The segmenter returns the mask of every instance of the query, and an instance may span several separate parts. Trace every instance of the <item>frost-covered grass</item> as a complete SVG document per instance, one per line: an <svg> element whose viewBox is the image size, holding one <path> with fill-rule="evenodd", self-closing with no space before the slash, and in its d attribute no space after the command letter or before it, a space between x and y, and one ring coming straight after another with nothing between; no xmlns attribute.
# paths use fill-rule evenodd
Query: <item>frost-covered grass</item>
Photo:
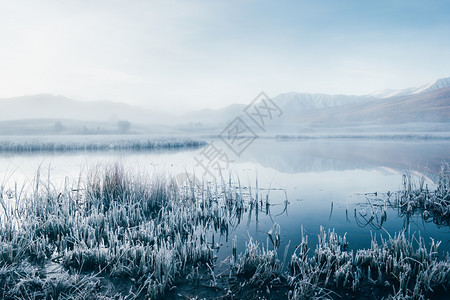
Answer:
<svg viewBox="0 0 450 300"><path fill-rule="evenodd" d="M94 167L86 177L60 188L55 187L37 172L32 191L26 192L16 188L10 191L0 186L0 298L5 299L141 299L166 297L179 282L192 282L194 292L201 282L221 296L231 298L280 295L288 299L337 298L347 295L360 296L372 288L379 292L375 295L400 299L421 299L450 287L450 259L438 254L439 242L432 241L428 246L420 236L409 236L404 232L378 239L373 235L370 249L349 250L346 235L340 236L334 231L321 228L315 249L308 244L308 236L301 230L301 242L289 256L290 243L281 249L281 227L276 222L267 233L267 242L262 244L250 236L242 253L238 253L235 238L232 243L232 253L224 263L228 266L228 273L215 274L217 242L219 236L228 236L231 227L240 222L243 211L254 203L258 204L258 196L252 200L251 188L245 195L242 187L223 180L217 183L191 180L181 187L171 176L130 172L119 164Z"/></svg>
<svg viewBox="0 0 450 300"><path fill-rule="evenodd" d="M93 151L116 150L139 150L160 149L183 148L193 148L206 145L205 141L197 139L173 137L160 137L132 135L128 136L83 136L5 136L0 138L0 153L40 152L59 151L57 152L70 151Z"/></svg>
<svg viewBox="0 0 450 300"><path fill-rule="evenodd" d="M395 235L386 238L380 237L380 242L373 236L370 249L348 250L346 235L340 236L333 230L326 230L321 226L318 241L313 252L308 243L308 237L302 233L301 240L290 259L287 270L283 268L286 258L278 259L276 248L272 250L262 247L250 240L247 244L245 252L234 266L238 276L241 275L240 287L247 289L258 288L270 295L271 289L281 286L287 287L287 299L337 299L342 297L365 298L369 297L366 293L371 290L375 290L370 297L386 297L394 299L424 299L428 296L439 293L445 293L450 287L450 257L438 257L438 248L440 243L432 241L431 245L427 248L423 239L419 236L406 236L405 232L400 232Z"/></svg>
<svg viewBox="0 0 450 300"><path fill-rule="evenodd" d="M438 132L440 131L432 132L382 132L364 132L356 133L352 130L351 132L335 132L331 131L327 132L318 132L313 134L291 135L274 135L275 138L284 140L289 139L309 140L314 139L363 139L386 140L450 140L450 134L446 131Z"/></svg>
<svg viewBox="0 0 450 300"><path fill-rule="evenodd" d="M48 182L42 182L38 171L33 192L25 195L16 190L10 191L1 190L0 263L0 296L6 299L23 298L56 298L50 295L73 297L113 296L117 291L100 289L99 280L122 278L128 290L123 297L153 298L162 296L184 272L190 271L192 266L213 265L213 238L209 233L220 226L219 234L228 230L230 219L234 219L236 203L243 201L225 184L216 187L217 193L208 185L204 186L204 193L200 193L194 185L181 188L169 177L131 174L118 165L94 168L88 177L74 186L67 185L62 191L57 190ZM57 264L60 269L56 274L46 272L47 266ZM24 286L19 289L15 286Z"/></svg>
<svg viewBox="0 0 450 300"><path fill-rule="evenodd" d="M450 226L450 165L445 162L441 164L441 168L437 176L436 186L431 190L425 182L425 176L414 176L409 172L403 175L402 181L403 189L397 192L377 193L366 195L366 202L358 205L361 209L359 211L355 208L354 216L357 223L361 227L369 226L376 230L382 229L384 223L387 219L388 208L397 211L398 216L405 219L405 225L409 226L410 217L415 215L420 217L426 222L432 222L439 226Z"/></svg>
<svg viewBox="0 0 450 300"><path fill-rule="evenodd" d="M424 177L419 178L416 182L410 173L403 175L403 191L396 195L395 205L399 207L403 213L412 213L421 212L425 220L432 218L435 223L450 225L450 165L447 163L442 163L440 173L439 171L437 184L435 190L430 190L424 183Z"/></svg>

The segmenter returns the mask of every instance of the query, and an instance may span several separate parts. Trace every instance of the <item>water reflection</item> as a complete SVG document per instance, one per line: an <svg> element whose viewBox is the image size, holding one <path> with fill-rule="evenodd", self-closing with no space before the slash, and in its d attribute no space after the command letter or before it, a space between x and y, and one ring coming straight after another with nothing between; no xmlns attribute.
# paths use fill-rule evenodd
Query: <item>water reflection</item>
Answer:
<svg viewBox="0 0 450 300"><path fill-rule="evenodd" d="M417 207L413 207L402 204L401 198L404 197L404 192L381 194L382 197L367 197L366 202L360 203L355 206L354 213L354 218L358 226L362 228L368 226L374 230L381 230L388 218L388 212L391 216L391 218L404 220L402 228L405 230L409 230L411 224L418 219L422 222L423 225L428 224L432 225L433 223L438 228L450 229L450 218L448 214L435 213L431 211Z"/></svg>
<svg viewBox="0 0 450 300"><path fill-rule="evenodd" d="M450 141L429 140L408 141L374 140L369 139L365 140L346 139L348 140L260 140L249 148L244 154L243 159L254 162L264 167L271 168L284 173L338 171L362 169L384 168L386 172L402 172L409 170L422 173L427 171L431 174L437 174L440 169L441 161L450 159L450 154L448 150L450 145Z"/></svg>
<svg viewBox="0 0 450 300"><path fill-rule="evenodd" d="M425 183L431 188L435 185L442 160L449 160L450 141L325 140L282 140L258 139L232 164L230 172L235 180L226 184L234 184L236 193L231 199L244 195L246 205L230 213L230 227L220 224L214 224L219 233L213 242L222 246L218 259L225 259L231 252L232 246L230 240L237 236L237 248L242 249L249 236L265 243L273 224L278 223L281 229L281 243L296 245L300 242L300 228L302 224L313 243L320 226L334 228L341 234L347 232L352 248L370 247L370 231L392 232L404 229L421 232L423 236L443 240L443 249L450 249L448 238L448 226L431 216L426 217L417 211L406 212L391 205L393 193L402 189L402 175L407 170L416 174L426 174ZM66 179L77 180L81 171L98 164L110 164L118 161L128 168L141 172L157 172L174 175L184 173L200 175L202 170L195 170L194 158L200 150L182 151L137 151L48 153L12 155L0 155L0 177L6 187L8 181L20 185L26 181L32 181L40 165L44 173L48 170L49 176L56 187L63 186ZM205 193L208 193L208 186L203 186Z"/></svg>

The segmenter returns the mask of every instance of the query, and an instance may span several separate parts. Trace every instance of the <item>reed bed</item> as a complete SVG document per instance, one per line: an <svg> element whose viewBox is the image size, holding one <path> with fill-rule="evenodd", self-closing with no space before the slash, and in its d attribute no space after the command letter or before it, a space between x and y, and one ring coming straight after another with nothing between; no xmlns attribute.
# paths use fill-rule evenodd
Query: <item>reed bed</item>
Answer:
<svg viewBox="0 0 450 300"><path fill-rule="evenodd" d="M95 297L113 297L115 291L101 289L99 279L113 279L122 278L129 290L119 297L144 298L160 298L183 273L190 272L193 266L207 269L206 264L213 265L214 234L225 234L232 219L236 217L236 207L241 207L243 201L229 185L221 184L213 189L209 184L205 184L203 193L194 184L181 188L169 177L131 174L118 165L94 168L85 181L73 186L66 185L63 191L56 190L49 182L43 183L38 172L35 180L34 191L26 195L13 191L0 190L3 210L0 214L0 293L4 299L27 298ZM54 277L45 271L47 266L55 264L61 269ZM19 289L14 286L24 287Z"/></svg>
<svg viewBox="0 0 450 300"><path fill-rule="evenodd" d="M441 169L436 178L436 186L431 190L425 182L425 176L413 176L408 172L402 176L402 181L403 189L397 192L377 193L373 193L365 194L366 200L362 203L358 203L358 207L354 211L354 217L358 226L363 227L369 226L375 230L381 230L387 219L388 209L396 211L399 218L404 219L404 227L408 229L412 216L420 216L424 222L431 222L440 227L443 226L447 227L450 226L450 165L445 162L441 164Z"/></svg>
<svg viewBox="0 0 450 300"><path fill-rule="evenodd" d="M282 259L278 259L276 248L269 250L250 240L246 246L245 252L233 266L240 279L239 288L254 289L265 291L265 296L269 297L273 288L287 287L287 299L338 299L342 297L358 298L363 296L368 297L366 293L372 291L370 298L409 299L425 299L431 295L444 295L450 287L450 261L448 254L444 257L439 257L438 252L439 242L432 241L428 247L420 236L408 236L402 231L393 236L378 239L373 235L370 249L348 250L348 242L345 234L341 237L333 230L326 230L321 226L318 241L313 252L308 243L308 237L304 234L302 228L301 241L286 265L286 253Z"/></svg>
<svg viewBox="0 0 450 300"><path fill-rule="evenodd" d="M430 190L427 185L424 184L425 180L423 176L416 181L409 173L403 175L403 191L396 194L395 205L404 213L414 214L418 212L422 214L425 220L432 219L434 223L450 226L450 167L449 163L443 162L441 166L435 190Z"/></svg>
<svg viewBox="0 0 450 300"><path fill-rule="evenodd" d="M171 137L169 138L162 138L139 136L116 137L114 136L109 137L107 136L102 139L94 139L88 136L44 136L39 138L31 137L3 137L0 141L0 153L52 152L77 151L98 151L121 150L129 150L138 151L156 149L196 148L206 145L205 141L196 139Z"/></svg>

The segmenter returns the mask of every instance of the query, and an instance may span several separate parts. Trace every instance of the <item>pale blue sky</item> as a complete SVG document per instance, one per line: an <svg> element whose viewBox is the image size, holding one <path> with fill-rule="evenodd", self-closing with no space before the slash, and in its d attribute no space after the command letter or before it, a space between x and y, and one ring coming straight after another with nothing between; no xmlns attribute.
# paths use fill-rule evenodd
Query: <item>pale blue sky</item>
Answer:
<svg viewBox="0 0 450 300"><path fill-rule="evenodd" d="M380 89L419 86L438 78L450 76L450 1L190 1L120 1L116 0L92 1L58 0L0 0L0 98L41 93L58 94L81 100L113 100L159 109L182 111L204 107L217 108L233 102L249 103L262 89L271 96L290 91L356 94L366 94Z"/></svg>

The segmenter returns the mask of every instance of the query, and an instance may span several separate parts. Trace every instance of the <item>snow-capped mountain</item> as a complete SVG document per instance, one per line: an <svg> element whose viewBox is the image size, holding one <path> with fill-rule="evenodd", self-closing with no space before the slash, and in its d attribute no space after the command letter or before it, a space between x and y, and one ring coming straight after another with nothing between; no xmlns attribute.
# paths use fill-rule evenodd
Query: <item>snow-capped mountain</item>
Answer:
<svg viewBox="0 0 450 300"><path fill-rule="evenodd" d="M305 111L326 108L338 106L363 102L376 99L375 97L365 96L343 95L314 94L299 93L292 92L290 93L284 93L277 96L273 98L273 101L280 107L284 110L289 111Z"/></svg>
<svg viewBox="0 0 450 300"><path fill-rule="evenodd" d="M450 87L450 77L448 78L444 78L438 79L431 83L426 84L420 87L415 87L403 89L388 89L374 92L368 95L369 97L384 98L403 96L419 94L444 88Z"/></svg>
<svg viewBox="0 0 450 300"><path fill-rule="evenodd" d="M291 92L281 94L273 98L273 101L286 112L302 112L319 109L322 109L346 105L363 103L375 100L404 96L417 95L441 89L450 87L450 77L448 78L443 78L417 88L416 87L396 90L391 89L375 92L371 94L363 96L349 95L312 94Z"/></svg>
<svg viewBox="0 0 450 300"><path fill-rule="evenodd" d="M445 78L439 79L434 82L423 86L414 91L413 94L418 94L439 89L450 87L450 76L449 78Z"/></svg>
<svg viewBox="0 0 450 300"><path fill-rule="evenodd" d="M423 91L413 94L369 101L347 105L337 106L318 110L313 113L300 114L296 121L302 122L336 124L369 122L381 124L392 124L414 122L450 122L450 87L444 88L435 88L431 85Z"/></svg>

